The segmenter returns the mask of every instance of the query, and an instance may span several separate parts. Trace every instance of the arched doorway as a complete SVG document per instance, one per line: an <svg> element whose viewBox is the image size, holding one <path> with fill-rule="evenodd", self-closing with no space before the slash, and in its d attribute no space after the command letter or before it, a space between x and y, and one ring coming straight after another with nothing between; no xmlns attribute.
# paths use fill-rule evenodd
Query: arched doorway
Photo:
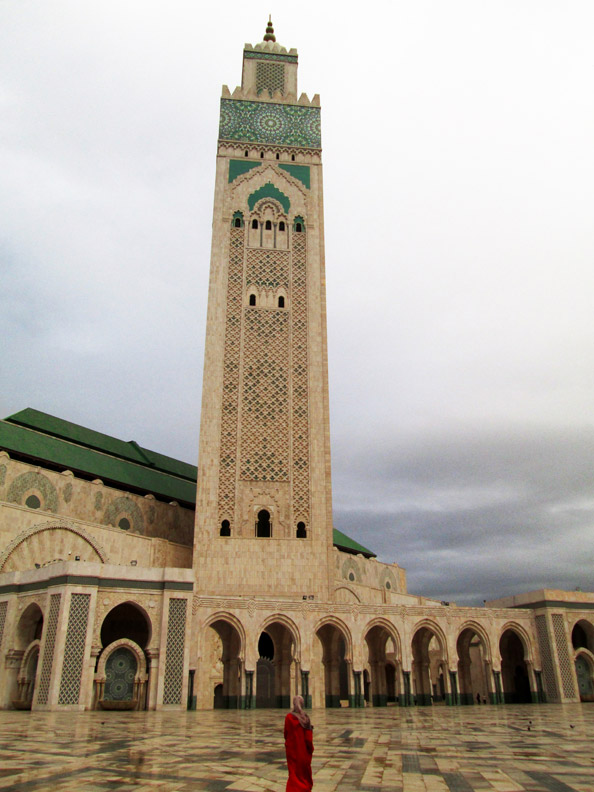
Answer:
<svg viewBox="0 0 594 792"><path fill-rule="evenodd" d="M11 652L12 659L19 661L8 667L6 675L6 682L8 693L8 699L17 709L31 709L34 692L41 639L43 631L44 620L42 611L37 603L30 603L25 609L18 621L14 638L14 646Z"/></svg>
<svg viewBox="0 0 594 792"><path fill-rule="evenodd" d="M204 637L205 643L203 655L204 660L202 668L201 685L196 692L200 698L200 707L208 707L230 709L235 709L239 707L241 699L241 665L240 658L242 642L238 629L229 621L223 617L216 620L208 626Z"/></svg>
<svg viewBox="0 0 594 792"><path fill-rule="evenodd" d="M472 627L468 627L459 634L457 641L458 667L458 677L460 704L469 705L487 701L489 694L489 672L488 655L485 638Z"/></svg>
<svg viewBox="0 0 594 792"><path fill-rule="evenodd" d="M101 647L95 678L95 705L107 709L130 709L143 710L147 708L148 680L150 673L150 660L146 652L151 639L152 627L148 614L138 604L131 602L124 602L111 609L104 618L100 632Z"/></svg>
<svg viewBox="0 0 594 792"><path fill-rule="evenodd" d="M420 627L415 633L412 642L412 650L413 660L412 665L413 691L417 706L427 706L433 703L440 703L445 700L446 690L445 672L447 667L444 645L436 629L428 625Z"/></svg>
<svg viewBox="0 0 594 792"><path fill-rule="evenodd" d="M582 619L575 623L572 632L572 644L575 651L574 659L579 695L581 701L594 701L594 626L589 621Z"/></svg>
<svg viewBox="0 0 594 792"><path fill-rule="evenodd" d="M324 683L324 703L327 708L350 706L350 659L347 655L347 643L345 634L336 624L328 623L318 629L316 633L321 645Z"/></svg>
<svg viewBox="0 0 594 792"><path fill-rule="evenodd" d="M394 703L399 693L397 686L396 666L398 662L398 648L396 640L392 632L388 630L387 626L376 624L369 629L365 636L368 649L368 660L371 677L371 702L374 707L385 706L389 703Z"/></svg>
<svg viewBox="0 0 594 792"><path fill-rule="evenodd" d="M295 639L288 626L278 621L273 621L267 625L260 635L258 643L258 659L256 672L256 707L269 707L290 708L292 697L297 691L297 671L295 657Z"/></svg>
<svg viewBox="0 0 594 792"><path fill-rule="evenodd" d="M524 644L517 632L508 627L503 633L500 639L499 646L501 658L501 673L504 703L530 703L532 699Z"/></svg>

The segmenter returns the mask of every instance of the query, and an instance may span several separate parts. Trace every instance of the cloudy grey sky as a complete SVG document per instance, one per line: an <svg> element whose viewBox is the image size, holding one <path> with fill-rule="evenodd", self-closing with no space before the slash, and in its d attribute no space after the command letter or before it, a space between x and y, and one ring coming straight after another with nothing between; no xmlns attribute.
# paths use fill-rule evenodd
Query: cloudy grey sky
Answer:
<svg viewBox="0 0 594 792"><path fill-rule="evenodd" d="M594 48L594 4L589 0L434 0L374 2L355 8L310 2L201 4L188 0L71 0L0 0L0 329L0 415L30 406L185 460L196 463L220 85L240 83L242 44L260 41L271 10L279 43L299 48L301 90L322 97L332 440L335 524L388 560L407 567L410 591L467 603L546 586L594 590Z"/></svg>

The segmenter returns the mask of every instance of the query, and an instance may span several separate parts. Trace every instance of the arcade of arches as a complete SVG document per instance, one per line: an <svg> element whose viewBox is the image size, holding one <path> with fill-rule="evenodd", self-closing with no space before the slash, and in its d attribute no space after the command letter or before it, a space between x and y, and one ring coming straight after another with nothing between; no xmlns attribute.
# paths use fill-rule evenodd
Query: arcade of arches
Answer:
<svg viewBox="0 0 594 792"><path fill-rule="evenodd" d="M524 626L506 623L495 635L478 622L462 624L454 636L445 634L439 623L424 619L413 630L408 647L394 623L387 619L374 619L359 633L361 640L353 642L353 630L348 622L330 618L315 626L307 641L296 625L273 617L250 634L235 616L220 614L207 628L200 653L203 660L193 677L195 706L220 708L289 707L292 696L299 692L312 707L410 706L494 704L539 702L546 700L540 668L535 668L534 657L539 653L535 637L528 635ZM594 625L574 628L575 662L582 700L591 700L594 656L588 646L594 646Z"/></svg>

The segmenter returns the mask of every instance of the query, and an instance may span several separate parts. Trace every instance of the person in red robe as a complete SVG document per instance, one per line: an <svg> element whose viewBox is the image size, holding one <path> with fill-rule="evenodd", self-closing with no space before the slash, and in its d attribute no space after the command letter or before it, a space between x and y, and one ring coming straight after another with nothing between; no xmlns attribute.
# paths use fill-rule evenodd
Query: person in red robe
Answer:
<svg viewBox="0 0 594 792"><path fill-rule="evenodd" d="M284 729L285 746L289 776L286 787L286 792L311 792L313 785L311 767L312 755L314 750L313 743L313 728L310 719L303 709L304 703L302 696L295 696L293 700L293 710L286 715Z"/></svg>

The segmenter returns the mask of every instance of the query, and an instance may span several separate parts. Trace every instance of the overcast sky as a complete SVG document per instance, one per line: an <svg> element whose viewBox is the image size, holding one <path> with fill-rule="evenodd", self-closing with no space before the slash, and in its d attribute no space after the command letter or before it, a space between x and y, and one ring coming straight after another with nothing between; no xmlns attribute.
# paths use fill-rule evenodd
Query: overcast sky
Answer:
<svg viewBox="0 0 594 792"><path fill-rule="evenodd" d="M594 5L591 0L395 0L348 6L306 1L294 4L134 0L0 0L0 382L1 417L29 406L196 464L219 99L222 84L239 85L243 44L261 41L270 10L279 42L300 52L299 91L321 93L335 526L408 571L409 590L463 604L544 587L594 589Z"/></svg>

